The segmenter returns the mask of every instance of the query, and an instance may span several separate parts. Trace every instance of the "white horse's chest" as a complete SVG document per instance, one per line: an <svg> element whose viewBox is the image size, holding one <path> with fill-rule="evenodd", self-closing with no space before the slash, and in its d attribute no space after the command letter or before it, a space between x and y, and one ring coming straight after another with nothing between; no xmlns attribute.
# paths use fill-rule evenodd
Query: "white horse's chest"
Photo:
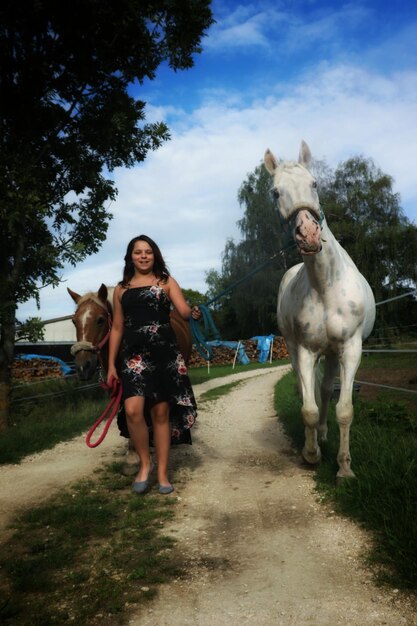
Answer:
<svg viewBox="0 0 417 626"><path fill-rule="evenodd" d="M329 274L322 283L312 284L307 271L304 265L300 265L289 271L282 281L278 307L278 321L280 329L286 339L303 345L313 351L324 352L330 348L335 350L339 344L347 341L356 334L363 324L364 316L364 303L363 290L360 274L352 268L345 268L343 275Z"/></svg>

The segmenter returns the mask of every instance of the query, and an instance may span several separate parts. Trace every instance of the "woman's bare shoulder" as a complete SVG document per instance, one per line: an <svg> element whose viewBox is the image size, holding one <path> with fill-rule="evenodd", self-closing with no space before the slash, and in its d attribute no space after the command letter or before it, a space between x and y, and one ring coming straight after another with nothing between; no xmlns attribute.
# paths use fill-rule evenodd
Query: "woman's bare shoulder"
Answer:
<svg viewBox="0 0 417 626"><path fill-rule="evenodd" d="M124 287L119 283L115 286L114 291L114 298L116 298L120 301L121 298L123 294L126 290L126 288Z"/></svg>

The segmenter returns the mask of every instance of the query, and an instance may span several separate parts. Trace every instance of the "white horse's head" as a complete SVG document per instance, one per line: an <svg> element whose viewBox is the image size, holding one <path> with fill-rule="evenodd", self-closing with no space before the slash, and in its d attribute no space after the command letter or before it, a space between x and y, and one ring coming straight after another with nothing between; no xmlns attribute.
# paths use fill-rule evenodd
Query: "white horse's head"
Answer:
<svg viewBox="0 0 417 626"><path fill-rule="evenodd" d="M310 150L307 144L302 140L301 144L298 162L290 161L278 161L269 149L265 152L264 163L267 170L271 175L273 179L272 193L277 203L277 207L283 222L291 225L294 232L294 238L302 254L314 254L321 248L320 239L320 224L323 219L317 191L317 184L309 169L312 159Z"/></svg>
<svg viewBox="0 0 417 626"><path fill-rule="evenodd" d="M269 149L265 152L264 163L267 170L273 178L272 192L277 202L278 207L282 220L289 221L295 213L302 209L306 209L310 211L319 219L321 218L321 212L317 190L317 184L309 169L312 159L310 150L307 144L303 140L301 144L298 162L290 161L279 161Z"/></svg>

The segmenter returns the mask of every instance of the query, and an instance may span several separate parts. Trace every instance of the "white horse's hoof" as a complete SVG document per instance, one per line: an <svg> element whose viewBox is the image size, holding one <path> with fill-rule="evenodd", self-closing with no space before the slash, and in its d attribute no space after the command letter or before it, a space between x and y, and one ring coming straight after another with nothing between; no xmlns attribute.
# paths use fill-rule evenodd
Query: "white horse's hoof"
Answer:
<svg viewBox="0 0 417 626"><path fill-rule="evenodd" d="M336 476L336 485L339 486L348 479L356 479L356 477L353 471L349 469L342 472L341 473L340 469Z"/></svg>
<svg viewBox="0 0 417 626"><path fill-rule="evenodd" d="M125 476L131 476L137 474L139 470L139 463L130 464L128 463L124 463L122 467L121 473Z"/></svg>
<svg viewBox="0 0 417 626"><path fill-rule="evenodd" d="M302 456L305 461L310 465L314 465L318 464L321 460L321 452L319 448L314 452L310 452L305 447L302 451Z"/></svg>

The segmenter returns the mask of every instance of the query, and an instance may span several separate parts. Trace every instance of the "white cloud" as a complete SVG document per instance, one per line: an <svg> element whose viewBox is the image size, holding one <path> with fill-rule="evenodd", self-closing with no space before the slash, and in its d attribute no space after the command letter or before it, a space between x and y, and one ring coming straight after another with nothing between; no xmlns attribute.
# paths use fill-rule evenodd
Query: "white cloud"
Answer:
<svg viewBox="0 0 417 626"><path fill-rule="evenodd" d="M301 138L308 142L315 158L326 159L331 167L356 153L371 157L382 170L395 178L395 191L400 192L408 216L417 221L417 181L414 170L416 148L417 72L399 73L385 77L347 64L333 67L323 65L286 88L284 97L280 84L274 85L246 107L239 106L239 97L219 100L208 97L204 106L185 116L177 108L171 122L172 140L147 158L143 164L131 170L119 170L114 175L119 194L111 209L114 214L106 241L99 253L78 267L64 272L66 284L55 290L46 289L41 292L41 317L47 319L72 312L73 304L66 292L66 285L79 292L97 289L102 282L113 284L120 279L126 246L131 237L144 232L155 239L160 246L173 274L183 287L205 291L205 270L220 268L221 256L227 237L239 237L236 222L242 215L237 199L237 191L247 174L259 164L267 146L280 158L297 158ZM32 303L20 307L19 318L38 314Z"/></svg>
<svg viewBox="0 0 417 626"><path fill-rule="evenodd" d="M204 49L216 51L251 49L257 46L270 51L271 55L279 53L285 55L296 50L304 50L314 45L327 45L331 42L339 49L342 39L341 34L347 30L356 28L370 18L370 12L366 7L351 3L331 7L313 6L306 12L304 3L287 5L282 3L264 1L256 3L240 4L232 11L223 13L219 9L216 23L210 30L208 36L204 41Z"/></svg>

